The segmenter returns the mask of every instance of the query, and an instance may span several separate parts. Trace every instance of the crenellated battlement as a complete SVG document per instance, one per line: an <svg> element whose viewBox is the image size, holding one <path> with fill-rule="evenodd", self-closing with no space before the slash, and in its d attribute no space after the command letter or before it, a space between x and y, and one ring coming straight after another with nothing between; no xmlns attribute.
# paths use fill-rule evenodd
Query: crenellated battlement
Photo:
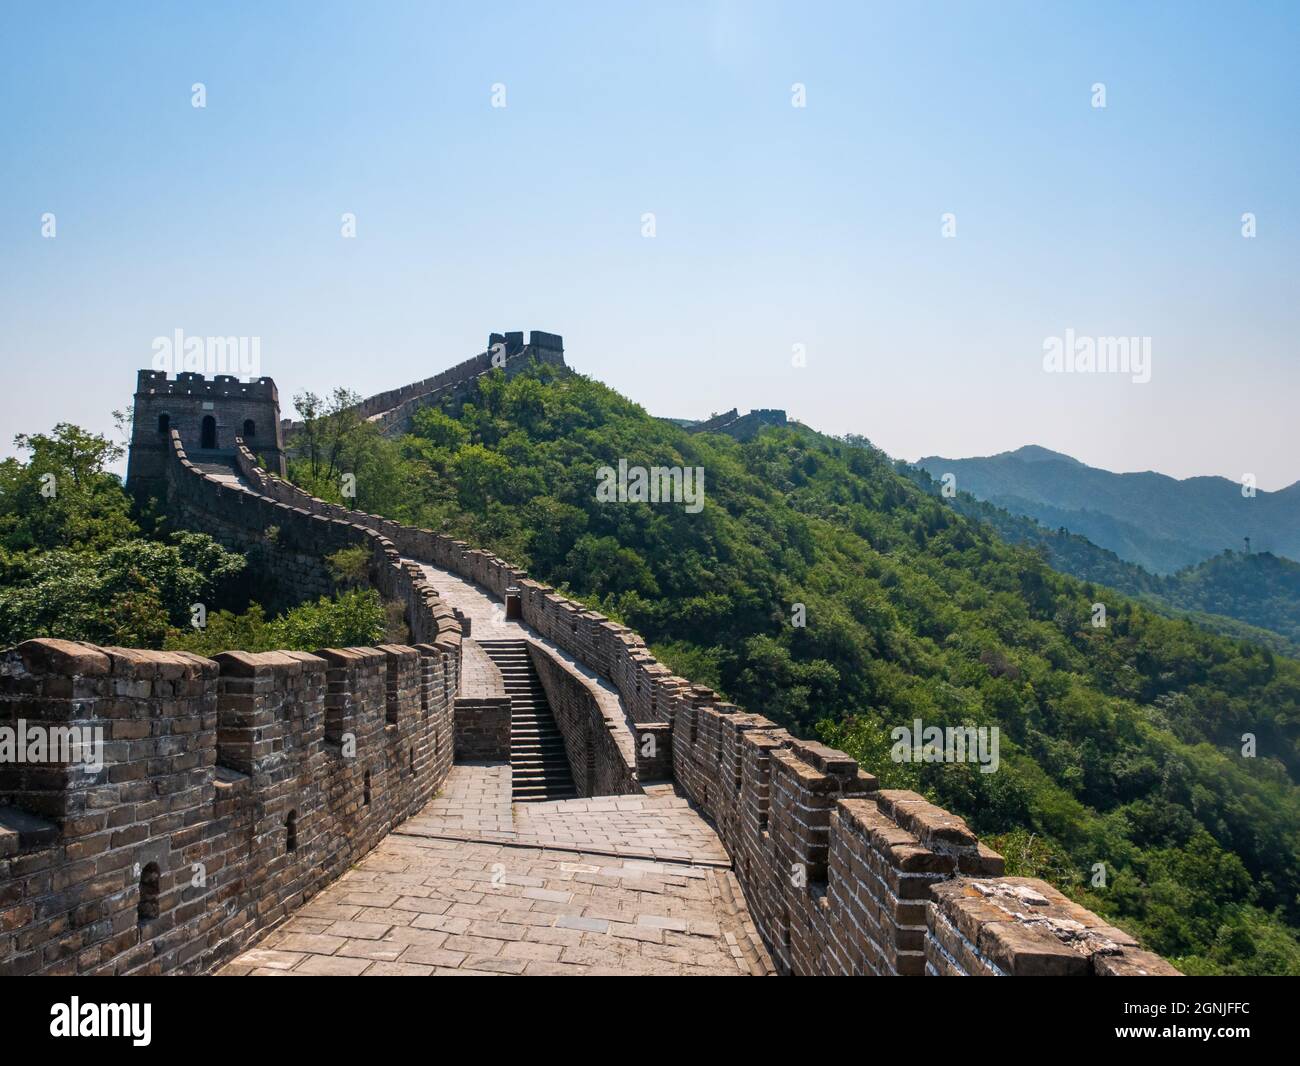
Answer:
<svg viewBox="0 0 1300 1066"><path fill-rule="evenodd" d="M25 642L0 656L0 726L76 724L103 735L102 768L90 773L81 765L7 766L0 780L0 804L15 804L28 813L27 842L10 833L8 850L0 850L0 885L20 886L19 895L4 894L0 973L201 973L223 962L334 879L432 796L451 766L453 702L460 662L453 650L426 645L257 654L229 652L210 659L187 653L144 651L44 639Z"/></svg>
<svg viewBox="0 0 1300 1066"><path fill-rule="evenodd" d="M363 400L354 409L359 417L374 422L385 432L402 432L406 430L414 413L421 408L438 404L445 397L466 389L479 377L498 368L511 377L527 367L532 360L559 366L564 366L563 337L534 329L525 344L523 331L490 334L487 348L482 352L444 371L420 381L373 395ZM301 428L301 423L287 419L282 422L283 433L290 434Z"/></svg>
<svg viewBox="0 0 1300 1066"><path fill-rule="evenodd" d="M137 378L137 394L161 396L181 396L200 395L214 397L235 397L263 399L278 404L278 392L272 378L263 376L255 380L245 381L234 375L218 374L209 378L199 372L180 372L173 378L169 378L167 372L141 368Z"/></svg>
<svg viewBox="0 0 1300 1066"><path fill-rule="evenodd" d="M784 426L788 424L786 411L779 409L754 409L742 416L737 409L733 408L729 411L690 425L686 427L690 433L709 432L725 433L740 440L749 440L762 429L768 426Z"/></svg>

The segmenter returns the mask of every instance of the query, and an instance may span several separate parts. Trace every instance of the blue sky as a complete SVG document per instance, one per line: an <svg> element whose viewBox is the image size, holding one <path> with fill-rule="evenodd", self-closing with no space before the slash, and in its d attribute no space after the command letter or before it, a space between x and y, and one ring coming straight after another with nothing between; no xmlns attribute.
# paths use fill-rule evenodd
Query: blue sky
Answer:
<svg viewBox="0 0 1300 1066"><path fill-rule="evenodd" d="M0 441L67 419L106 432L161 334L256 336L282 396L342 384L366 394L414 380L481 350L491 330L538 328L563 334L570 363L661 414L697 418L732 407L780 407L822 431L863 433L895 457L983 455L1034 442L1110 469L1257 477L1266 490L1300 480L1299 389L1300 6L1288 4L494 4L5 4L0 24ZM1142 386L1121 375L1047 375L1042 366L1044 341L1069 329L1083 335L1151 337L1152 380ZM356 239L339 236L343 212L357 215ZM1255 213L1259 235L1242 238L1242 213ZM206 85L207 107L191 107L192 83ZM55 213L57 237L41 237L43 213ZM806 85L807 107L791 107L793 83ZM957 237L941 237L943 213L956 215ZM507 107L491 107L492 84L505 84ZM1091 107L1096 82L1106 84L1106 109ZM642 237L643 213L655 213L655 237ZM791 366L793 345L805 346L807 366Z"/></svg>

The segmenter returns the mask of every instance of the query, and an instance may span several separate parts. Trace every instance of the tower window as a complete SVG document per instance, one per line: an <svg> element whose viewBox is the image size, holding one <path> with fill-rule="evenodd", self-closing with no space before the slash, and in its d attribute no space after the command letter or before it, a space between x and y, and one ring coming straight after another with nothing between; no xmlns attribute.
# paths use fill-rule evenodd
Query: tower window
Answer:
<svg viewBox="0 0 1300 1066"><path fill-rule="evenodd" d="M288 814L286 821L286 847L288 852L294 852L297 848L297 812L292 810Z"/></svg>
<svg viewBox="0 0 1300 1066"><path fill-rule="evenodd" d="M216 423L213 415L207 415L203 417L201 429L201 442L200 447L203 449L215 449L217 445Z"/></svg>
<svg viewBox="0 0 1300 1066"><path fill-rule="evenodd" d="M371 801L371 773L368 769L364 774L363 791L363 805L369 805Z"/></svg>
<svg viewBox="0 0 1300 1066"><path fill-rule="evenodd" d="M250 419L246 419L243 423L243 438L246 442L254 439L256 432L256 428L254 420Z"/></svg>
<svg viewBox="0 0 1300 1066"><path fill-rule="evenodd" d="M163 435L170 433L170 415L167 413L163 413L158 416L158 432Z"/></svg>

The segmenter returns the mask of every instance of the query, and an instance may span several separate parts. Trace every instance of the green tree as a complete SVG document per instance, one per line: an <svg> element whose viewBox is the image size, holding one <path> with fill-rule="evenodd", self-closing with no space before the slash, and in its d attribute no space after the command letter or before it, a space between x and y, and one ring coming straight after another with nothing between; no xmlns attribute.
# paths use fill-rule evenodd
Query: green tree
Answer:
<svg viewBox="0 0 1300 1066"><path fill-rule="evenodd" d="M14 457L0 462L0 547L8 567L22 568L25 552L73 547L88 551L101 551L138 532L130 516L130 502L116 476L106 471L107 465L121 458L122 449L105 438L67 423L58 423L50 434L16 434L14 445L27 455L26 462Z"/></svg>

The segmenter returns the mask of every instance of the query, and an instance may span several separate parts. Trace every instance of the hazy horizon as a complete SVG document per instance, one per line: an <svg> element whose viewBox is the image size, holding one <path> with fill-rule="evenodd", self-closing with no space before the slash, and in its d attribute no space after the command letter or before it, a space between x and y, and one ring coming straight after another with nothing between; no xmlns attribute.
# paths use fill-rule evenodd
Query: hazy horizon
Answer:
<svg viewBox="0 0 1300 1066"><path fill-rule="evenodd" d="M159 335L256 337L287 416L296 392L345 386L367 395L427 376L484 349L489 331L539 329L563 334L569 363L665 417L704 418L714 411L775 406L824 433L860 433L895 458L987 456L1035 443L1105 470L1238 479L1248 471L1270 492L1300 480L1296 171L1300 170L1300 9L1282 3L1230 9L1100 4L1072 11L1028 4L895 6L746 4L462 8L399 3L374 10L343 4L237 5L225 11L53 4L0 11L0 284L1 450L12 455L12 435L71 421L108 435ZM1149 381L1135 373L1046 372L1045 347L1070 336L1149 339Z"/></svg>

